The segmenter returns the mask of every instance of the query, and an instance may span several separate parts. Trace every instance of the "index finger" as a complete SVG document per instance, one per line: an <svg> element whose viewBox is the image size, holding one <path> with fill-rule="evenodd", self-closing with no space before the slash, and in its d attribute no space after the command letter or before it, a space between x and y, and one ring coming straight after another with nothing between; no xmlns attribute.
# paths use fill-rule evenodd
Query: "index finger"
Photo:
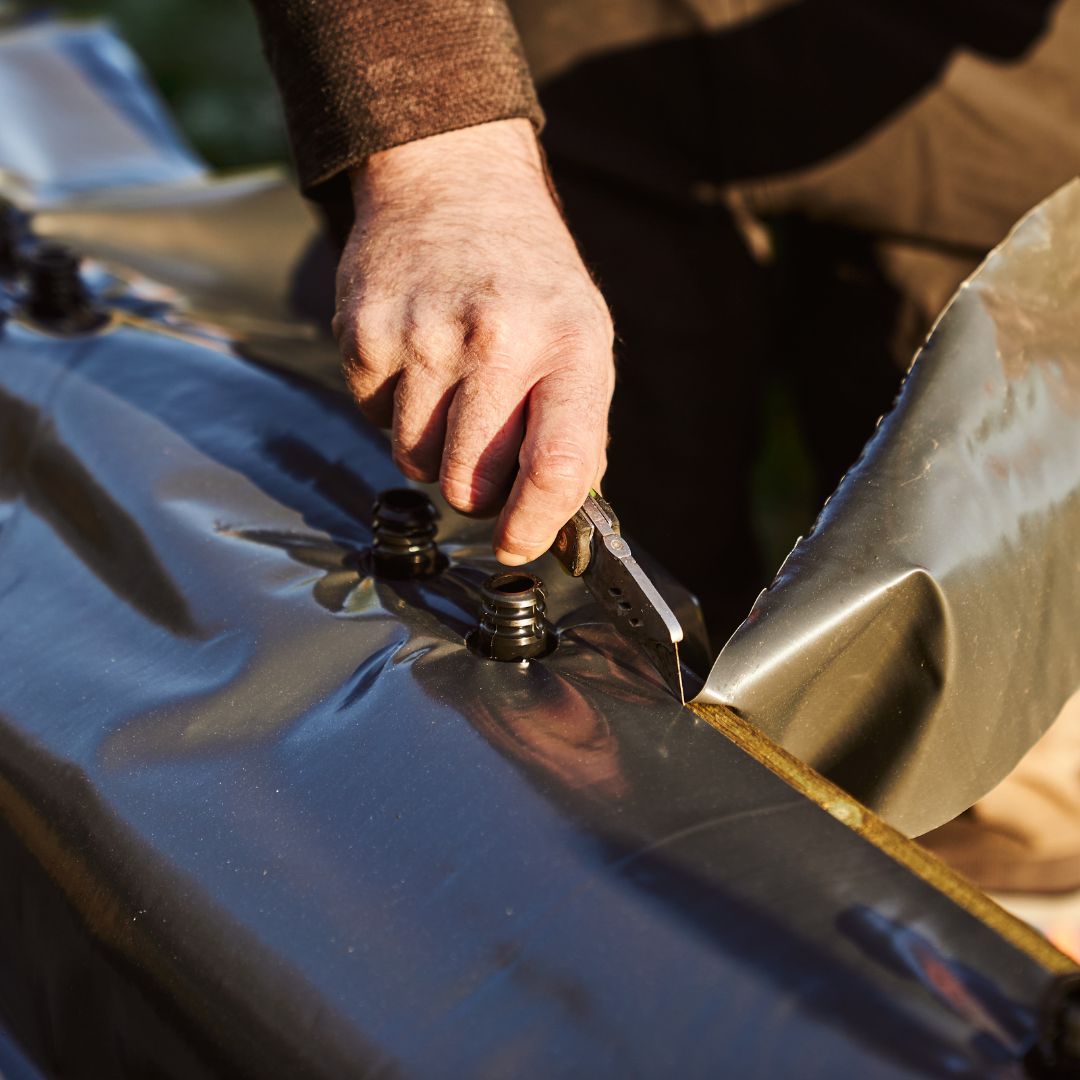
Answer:
<svg viewBox="0 0 1080 1080"><path fill-rule="evenodd" d="M558 531L582 505L590 489L598 483L603 468L610 389L590 386L579 372L566 371L550 374L536 384L529 394L526 428L519 457L519 471L506 504L495 526L496 557L506 565L520 565L542 555L551 546Z"/></svg>

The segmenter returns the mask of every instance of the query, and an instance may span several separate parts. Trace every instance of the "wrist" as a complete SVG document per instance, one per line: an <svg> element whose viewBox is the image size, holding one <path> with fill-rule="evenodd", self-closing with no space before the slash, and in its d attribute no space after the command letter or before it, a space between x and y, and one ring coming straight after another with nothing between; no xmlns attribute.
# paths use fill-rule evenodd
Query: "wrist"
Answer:
<svg viewBox="0 0 1080 1080"><path fill-rule="evenodd" d="M486 187L503 183L538 183L548 188L542 156L533 125L525 118L511 118L441 133L374 153L365 164L349 171L354 204L367 206L384 192L399 196L404 192L416 192L447 184L480 182Z"/></svg>

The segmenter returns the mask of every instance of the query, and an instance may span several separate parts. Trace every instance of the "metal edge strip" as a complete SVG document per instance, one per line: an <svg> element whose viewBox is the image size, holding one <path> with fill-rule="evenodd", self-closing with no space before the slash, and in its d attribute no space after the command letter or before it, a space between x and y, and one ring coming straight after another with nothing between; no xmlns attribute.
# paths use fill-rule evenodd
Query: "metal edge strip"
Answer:
<svg viewBox="0 0 1080 1080"><path fill-rule="evenodd" d="M1065 974L1080 971L1080 967L1034 928L1006 911L960 874L891 826L840 788L792 755L725 705L690 702L686 707L799 792L984 924L1050 973Z"/></svg>

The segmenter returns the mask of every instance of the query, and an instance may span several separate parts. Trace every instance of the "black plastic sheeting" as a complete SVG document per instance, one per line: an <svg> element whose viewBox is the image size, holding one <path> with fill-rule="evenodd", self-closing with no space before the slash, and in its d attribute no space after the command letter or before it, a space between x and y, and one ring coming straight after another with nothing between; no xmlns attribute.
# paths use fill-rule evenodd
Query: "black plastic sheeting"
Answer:
<svg viewBox="0 0 1080 1080"><path fill-rule="evenodd" d="M347 400L152 325L119 325L103 336L62 342L8 321L0 345L2 460L0 810L5 823L0 1014L51 1071L245 1071L255 1075L385 1073L428 1075L705 1075L722 1063L741 1076L979 1075L1024 1048L1045 972L680 708L588 601L579 583L543 566L562 643L550 658L524 667L480 661L463 644L477 612L477 584L490 569L486 528L448 517L442 537L452 567L430 583L377 584L365 571L369 507L377 489L399 483L381 435L367 429Z"/></svg>
<svg viewBox="0 0 1080 1080"><path fill-rule="evenodd" d="M68 1075L461 1076L1018 1077L1049 971L783 782L675 702L573 581L547 559L538 564L561 640L553 655L525 666L480 661L463 643L476 618L478 584L493 568L487 526L446 513L440 539L450 567L428 583L374 582L367 569L371 502L380 489L401 484L382 435L368 427L345 396L301 374L325 368L333 347L305 337L285 307L275 323L255 301L214 325L200 320L176 277L133 273L115 236L110 270L91 266L88 280L114 319L100 335L60 338L25 323L9 281L0 308L0 986L0 1060L18 1060L11 1039L47 1073ZM191 202L188 181L140 201L141 225L175 230L170 200ZM99 238L93 206L73 206L36 226ZM254 217L264 230L284 226L282 217Z"/></svg>
<svg viewBox="0 0 1080 1080"><path fill-rule="evenodd" d="M1029 214L959 290L916 359L898 401L824 510L809 537L799 543L714 665L701 700L725 703L912 836L929 830L966 809L1006 775L1051 723L1080 683L1080 309L1080 181L1073 181Z"/></svg>

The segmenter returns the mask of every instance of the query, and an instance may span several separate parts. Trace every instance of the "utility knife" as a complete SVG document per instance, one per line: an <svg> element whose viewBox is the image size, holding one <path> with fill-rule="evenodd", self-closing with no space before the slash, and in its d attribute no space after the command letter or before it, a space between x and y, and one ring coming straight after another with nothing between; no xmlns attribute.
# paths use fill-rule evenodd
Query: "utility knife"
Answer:
<svg viewBox="0 0 1080 1080"><path fill-rule="evenodd" d="M681 703L686 702L678 647L683 638L683 629L674 613L632 555L630 544L621 536L619 522L609 503L593 490L573 518L560 530L551 550L571 576L580 577L592 596L610 616L621 633L643 652Z"/></svg>

